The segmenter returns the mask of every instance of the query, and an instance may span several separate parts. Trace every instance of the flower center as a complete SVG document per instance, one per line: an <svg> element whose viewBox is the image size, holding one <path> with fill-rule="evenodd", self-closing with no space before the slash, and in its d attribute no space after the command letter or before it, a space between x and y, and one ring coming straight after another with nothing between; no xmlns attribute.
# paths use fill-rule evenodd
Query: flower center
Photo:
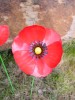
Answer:
<svg viewBox="0 0 75 100"><path fill-rule="evenodd" d="M35 51L34 49L35 53L36 54L38 55L42 53L42 48L40 47L35 47Z"/></svg>
<svg viewBox="0 0 75 100"><path fill-rule="evenodd" d="M41 58L47 54L48 54L48 50L46 45L47 44L40 41L35 41L30 44L29 51L31 56L37 58L35 59L40 59Z"/></svg>

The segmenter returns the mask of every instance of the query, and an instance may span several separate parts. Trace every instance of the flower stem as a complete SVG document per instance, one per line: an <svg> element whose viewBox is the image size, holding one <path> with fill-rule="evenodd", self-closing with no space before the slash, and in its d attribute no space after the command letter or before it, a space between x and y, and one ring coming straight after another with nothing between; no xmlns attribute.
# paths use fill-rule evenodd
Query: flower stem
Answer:
<svg viewBox="0 0 75 100"><path fill-rule="evenodd" d="M32 95L34 83L35 78L33 76L32 78L31 89L30 96L30 100L32 100Z"/></svg>
<svg viewBox="0 0 75 100"><path fill-rule="evenodd" d="M12 84L12 82L9 75L6 67L3 60L1 55L0 54L0 59L2 63L3 68L7 76L9 83L10 84L12 93L14 93L14 88Z"/></svg>

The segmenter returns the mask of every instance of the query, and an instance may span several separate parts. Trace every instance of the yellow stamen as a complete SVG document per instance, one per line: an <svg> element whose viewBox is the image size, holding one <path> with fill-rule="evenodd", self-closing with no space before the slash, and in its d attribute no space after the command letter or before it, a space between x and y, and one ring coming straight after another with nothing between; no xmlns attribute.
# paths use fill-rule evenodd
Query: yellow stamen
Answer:
<svg viewBox="0 0 75 100"><path fill-rule="evenodd" d="M35 54L38 54L36 55L41 54L42 50L41 47L36 47L35 50Z"/></svg>

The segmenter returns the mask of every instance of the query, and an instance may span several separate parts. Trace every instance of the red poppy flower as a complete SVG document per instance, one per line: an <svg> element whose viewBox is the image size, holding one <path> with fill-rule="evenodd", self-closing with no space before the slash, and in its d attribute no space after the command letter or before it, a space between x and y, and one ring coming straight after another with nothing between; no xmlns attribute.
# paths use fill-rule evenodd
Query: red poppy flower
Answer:
<svg viewBox="0 0 75 100"><path fill-rule="evenodd" d="M2 46L7 40L9 36L9 29L7 25L4 25L0 26L0 46Z"/></svg>
<svg viewBox="0 0 75 100"><path fill-rule="evenodd" d="M60 61L61 60L62 52L62 45L61 40L59 34L54 31L55 30L45 28L41 26L37 25L33 25L31 26L25 27L14 40L12 46L12 50L14 57L15 60L21 70L27 74L32 75L38 77L44 77L51 73L53 69L54 68L55 68Z"/></svg>

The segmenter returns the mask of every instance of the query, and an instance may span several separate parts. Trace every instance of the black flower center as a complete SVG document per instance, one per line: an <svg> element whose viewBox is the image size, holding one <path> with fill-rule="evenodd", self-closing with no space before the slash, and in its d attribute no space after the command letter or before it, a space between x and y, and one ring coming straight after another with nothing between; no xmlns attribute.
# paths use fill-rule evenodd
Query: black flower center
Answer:
<svg viewBox="0 0 75 100"><path fill-rule="evenodd" d="M35 41L31 43L30 46L29 51L31 56L36 58L40 58L46 55L48 52L47 48L46 43L44 43L39 41Z"/></svg>

